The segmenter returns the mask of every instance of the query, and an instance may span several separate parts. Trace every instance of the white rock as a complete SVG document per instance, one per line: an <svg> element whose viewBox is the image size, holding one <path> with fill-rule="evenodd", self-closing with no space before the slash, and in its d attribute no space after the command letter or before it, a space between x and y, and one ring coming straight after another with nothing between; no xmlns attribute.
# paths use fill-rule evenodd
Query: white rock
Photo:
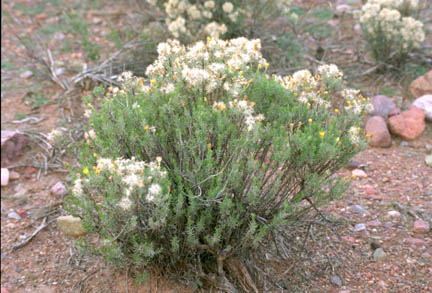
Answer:
<svg viewBox="0 0 432 293"><path fill-rule="evenodd" d="M389 211L388 214L388 216L393 217L399 217L402 215L397 211L391 210L393 211Z"/></svg>
<svg viewBox="0 0 432 293"><path fill-rule="evenodd" d="M425 115L427 120L430 121L432 121L432 95L430 94L426 95L424 95L416 99L413 103L413 105L425 111Z"/></svg>
<svg viewBox="0 0 432 293"><path fill-rule="evenodd" d="M20 76L22 79L26 79L32 76L34 74L30 71L26 71L22 73L21 72Z"/></svg>
<svg viewBox="0 0 432 293"><path fill-rule="evenodd" d="M1 168L1 186L7 186L9 182L9 178L10 174L8 169L6 168Z"/></svg>
<svg viewBox="0 0 432 293"><path fill-rule="evenodd" d="M61 231L65 234L71 236L79 236L87 234L82 224L82 220L80 218L69 215L70 216L61 216L57 218L56 222L59 229Z"/></svg>
<svg viewBox="0 0 432 293"><path fill-rule="evenodd" d="M352 171L352 175L356 177L363 178L367 178L368 176L363 170L359 169L355 169Z"/></svg>
<svg viewBox="0 0 432 293"><path fill-rule="evenodd" d="M67 193L67 191L65 187L61 181L58 181L55 185L51 187L51 193L56 196L61 197L65 196Z"/></svg>

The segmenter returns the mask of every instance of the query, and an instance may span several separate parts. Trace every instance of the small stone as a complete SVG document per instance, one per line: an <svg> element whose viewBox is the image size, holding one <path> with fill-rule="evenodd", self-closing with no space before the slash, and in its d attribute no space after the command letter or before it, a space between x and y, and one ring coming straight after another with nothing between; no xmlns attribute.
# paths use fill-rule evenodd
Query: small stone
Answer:
<svg viewBox="0 0 432 293"><path fill-rule="evenodd" d="M405 147L409 146L408 142L406 141L401 141L400 146Z"/></svg>
<svg viewBox="0 0 432 293"><path fill-rule="evenodd" d="M55 74L58 76L65 74L66 71L65 68L58 68L56 69L55 70Z"/></svg>
<svg viewBox="0 0 432 293"><path fill-rule="evenodd" d="M387 284L385 281L381 280L377 282L379 283L378 284L381 288L386 289L388 285Z"/></svg>
<svg viewBox="0 0 432 293"><path fill-rule="evenodd" d="M419 77L412 82L410 86L410 90L413 95L413 96L417 98L427 94L432 94L432 71L430 71L425 74Z"/></svg>
<svg viewBox="0 0 432 293"><path fill-rule="evenodd" d="M355 169L352 171L352 175L356 177L363 178L367 178L368 176L363 170L359 169Z"/></svg>
<svg viewBox="0 0 432 293"><path fill-rule="evenodd" d="M27 137L23 134L18 131L2 130L1 133L1 161L2 165L4 164L8 164L16 159L23 154L27 145L28 141Z"/></svg>
<svg viewBox="0 0 432 293"><path fill-rule="evenodd" d="M337 11L340 12L348 11L352 9L352 7L348 5L344 4L340 4L342 5L337 5L336 8Z"/></svg>
<svg viewBox="0 0 432 293"><path fill-rule="evenodd" d="M22 217L15 212L12 211L8 213L8 218L14 219L16 220L20 220L21 218Z"/></svg>
<svg viewBox="0 0 432 293"><path fill-rule="evenodd" d="M430 95L424 95L418 98L413 102L413 106L415 106L421 109L425 112L426 119L429 121L432 121L432 94L428 94Z"/></svg>
<svg viewBox="0 0 432 293"><path fill-rule="evenodd" d="M357 169L361 169L365 168L365 164L362 163L357 161L351 160L350 160L347 165L346 168L348 168L350 170Z"/></svg>
<svg viewBox="0 0 432 293"><path fill-rule="evenodd" d="M393 211L389 211L388 214L387 212L388 216L393 217L400 217L401 215L398 211L392 210Z"/></svg>
<svg viewBox="0 0 432 293"><path fill-rule="evenodd" d="M422 134L426 126L425 121L425 113L422 109L412 106L409 109L403 112L399 115L393 116L389 118L388 123L389 128L390 132L401 137L406 140L412 140L416 138Z"/></svg>
<svg viewBox="0 0 432 293"><path fill-rule="evenodd" d="M356 224L354 228L354 231L357 232L365 231L366 229L366 225L363 223L359 223L361 224Z"/></svg>
<svg viewBox="0 0 432 293"><path fill-rule="evenodd" d="M352 205L354 206L350 206L349 209L353 212L357 214L363 215L367 213L367 212L364 208L359 205Z"/></svg>
<svg viewBox="0 0 432 293"><path fill-rule="evenodd" d="M369 185L366 185L364 188L366 195L377 194L377 192L375 188Z"/></svg>
<svg viewBox="0 0 432 293"><path fill-rule="evenodd" d="M374 227L378 227L382 225L382 223L378 220L374 220L366 223L368 225L366 226Z"/></svg>
<svg viewBox="0 0 432 293"><path fill-rule="evenodd" d="M26 218L27 216L27 210L23 209L19 209L15 212L22 218Z"/></svg>
<svg viewBox="0 0 432 293"><path fill-rule="evenodd" d="M10 171L9 174L9 178L12 180L18 180L20 178L20 174L19 173L14 171Z"/></svg>
<svg viewBox="0 0 432 293"><path fill-rule="evenodd" d="M331 278L331 282L339 287L343 286L342 285L342 280L337 276L332 276Z"/></svg>
<svg viewBox="0 0 432 293"><path fill-rule="evenodd" d="M58 40L62 40L66 37L65 36L64 34L60 32L61 33L57 33L55 36L55 39Z"/></svg>
<svg viewBox="0 0 432 293"><path fill-rule="evenodd" d="M386 121L383 117L379 116L373 116L368 119L366 123L365 129L368 136L368 141L370 146L375 147L386 148L390 147L392 142L390 133L387 127Z"/></svg>
<svg viewBox="0 0 432 293"><path fill-rule="evenodd" d="M29 177L31 175L37 172L37 169L33 167L29 166L30 167L26 167L26 169L24 171L25 176Z"/></svg>
<svg viewBox="0 0 432 293"><path fill-rule="evenodd" d="M425 156L425 164L430 167L432 167L432 154L430 155Z"/></svg>
<svg viewBox="0 0 432 293"><path fill-rule="evenodd" d="M10 173L8 169L6 168L1 168L1 186L7 186L9 182L10 177Z"/></svg>
<svg viewBox="0 0 432 293"><path fill-rule="evenodd" d="M430 228L428 222L421 220L416 220L414 223L413 232L419 234L425 234L429 232L430 230Z"/></svg>
<svg viewBox="0 0 432 293"><path fill-rule="evenodd" d="M407 238L403 241L409 244L412 244L418 246L423 246L427 243L423 240L418 238L414 238L410 237L411 238Z"/></svg>
<svg viewBox="0 0 432 293"><path fill-rule="evenodd" d="M66 195L67 193L67 191L65 187L61 181L58 181L55 185L51 187L51 194L56 195L54 196L62 197Z"/></svg>
<svg viewBox="0 0 432 293"><path fill-rule="evenodd" d="M23 270L21 268L17 268L16 271L18 273L19 273Z"/></svg>
<svg viewBox="0 0 432 293"><path fill-rule="evenodd" d="M376 260L380 260L386 257L386 254L382 248L379 248L375 250L373 254L373 258Z"/></svg>
<svg viewBox="0 0 432 293"><path fill-rule="evenodd" d="M57 218L56 222L59 229L60 230L67 235L72 236L79 236L87 234L82 224L82 220L80 218L69 215L70 216L61 216Z"/></svg>
<svg viewBox="0 0 432 293"><path fill-rule="evenodd" d="M432 152L432 144L427 144L429 143L425 144L425 148L427 152Z"/></svg>
<svg viewBox="0 0 432 293"><path fill-rule="evenodd" d="M25 79L30 78L33 74L33 72L31 71L26 71L20 74L20 78Z"/></svg>

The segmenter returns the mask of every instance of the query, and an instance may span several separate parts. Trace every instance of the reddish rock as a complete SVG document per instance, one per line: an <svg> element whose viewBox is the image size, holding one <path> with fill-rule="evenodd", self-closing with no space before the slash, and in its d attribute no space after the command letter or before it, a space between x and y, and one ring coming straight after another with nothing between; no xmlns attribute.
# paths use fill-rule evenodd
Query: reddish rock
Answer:
<svg viewBox="0 0 432 293"><path fill-rule="evenodd" d="M31 166L25 168L27 169L24 170L24 174L27 176L29 176L37 172L37 169L33 167L29 167Z"/></svg>
<svg viewBox="0 0 432 293"><path fill-rule="evenodd" d="M427 120L432 121L432 94L428 94L430 95L425 95L418 98L413 102L413 106L415 106L425 111L425 115Z"/></svg>
<svg viewBox="0 0 432 293"><path fill-rule="evenodd" d="M414 223L413 232L419 234L425 234L429 232L430 230L429 224L425 221L421 220L416 220Z"/></svg>
<svg viewBox="0 0 432 293"><path fill-rule="evenodd" d="M375 200L382 200L385 198L382 195L378 194L369 194L371 195L366 195L367 200L368 199Z"/></svg>
<svg viewBox="0 0 432 293"><path fill-rule="evenodd" d="M409 237L411 238L407 238L403 241L406 243L411 244L418 246L423 246L427 243L425 241L421 239L415 238Z"/></svg>
<svg viewBox="0 0 432 293"><path fill-rule="evenodd" d="M396 106L393 100L393 99L390 98L384 95L377 95L379 96L372 97L370 101L371 104L373 105L374 109L371 113L372 116L380 116L387 120L389 114L389 112L390 114L394 108L395 110Z"/></svg>
<svg viewBox="0 0 432 293"><path fill-rule="evenodd" d="M28 141L27 137L23 134L17 131L1 130L1 165L8 164L16 160L20 156L24 153L25 148L27 145Z"/></svg>
<svg viewBox="0 0 432 293"><path fill-rule="evenodd" d="M367 120L365 129L369 137L368 136L369 145L373 147L377 147L386 148L391 146L391 136L388 130L386 122L384 118L380 116L373 116Z"/></svg>
<svg viewBox="0 0 432 293"><path fill-rule="evenodd" d="M412 94L415 98L428 94L432 94L432 71L430 71L425 74L419 77L412 82L410 86L410 90Z"/></svg>
<svg viewBox="0 0 432 293"><path fill-rule="evenodd" d="M66 187L65 187L61 181L58 181L55 185L51 187L51 194L56 195L54 196L62 197L66 195L67 193Z"/></svg>
<svg viewBox="0 0 432 293"><path fill-rule="evenodd" d="M425 128L425 114L423 110L413 106L407 110L398 115L390 117L388 121L390 132L401 137L406 140L412 140L416 138L421 135Z"/></svg>
<svg viewBox="0 0 432 293"><path fill-rule="evenodd" d="M27 210L23 209L19 209L15 212L22 218L26 218L27 216Z"/></svg>
<svg viewBox="0 0 432 293"><path fill-rule="evenodd" d="M382 224L379 220L376 220L368 222L365 224L370 227L378 227L382 225Z"/></svg>
<svg viewBox="0 0 432 293"><path fill-rule="evenodd" d="M366 195L377 194L377 192L375 188L369 185L366 185L364 188Z"/></svg>

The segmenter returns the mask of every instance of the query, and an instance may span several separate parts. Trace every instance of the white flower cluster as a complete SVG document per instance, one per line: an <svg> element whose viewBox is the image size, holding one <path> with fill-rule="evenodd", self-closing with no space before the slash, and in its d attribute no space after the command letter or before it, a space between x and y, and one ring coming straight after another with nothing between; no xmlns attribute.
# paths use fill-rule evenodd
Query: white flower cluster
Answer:
<svg viewBox="0 0 432 293"><path fill-rule="evenodd" d="M275 81L279 82L283 87L294 92L299 101L309 106L314 105L328 109L331 105L331 101L328 100L333 97L327 94L329 93L322 89L323 84L326 85L343 81L342 80L343 74L335 64L325 65L319 66L314 76L309 70L301 70L296 72L291 76L282 77L277 75L274 76ZM359 116L364 111L369 112L373 110L369 100L363 97L358 90L346 89L341 93L346 103L345 109Z"/></svg>
<svg viewBox="0 0 432 293"><path fill-rule="evenodd" d="M364 111L368 112L369 113L373 111L373 106L370 102L370 99L367 99L362 96L359 90L351 89L344 89L342 93L342 95L346 102L345 109L346 110L351 112L355 114L355 115L359 115Z"/></svg>
<svg viewBox="0 0 432 293"><path fill-rule="evenodd" d="M250 81L245 79L243 72L249 70L251 65L256 65L265 66L266 61L262 56L260 52L261 45L260 40L249 40L245 38L239 38L226 41L212 38L208 38L207 42L198 42L187 48L183 46L176 40L169 40L158 45L158 58L154 63L147 67L146 74L153 80L158 80L162 86L161 92L169 92L166 87L174 88L174 84L181 82L189 89L203 91L204 96L210 96L216 93L225 92L235 98L239 97Z"/></svg>
<svg viewBox="0 0 432 293"><path fill-rule="evenodd" d="M253 106L254 108L255 103L247 100L241 100L234 99L234 100L229 102L230 109L231 108L236 109L241 111L245 118L244 122L245 122L248 131L251 131L256 124L256 122L258 122L264 120L264 115L260 114L254 116L254 111Z"/></svg>
<svg viewBox="0 0 432 293"><path fill-rule="evenodd" d="M189 40L193 40L205 37L205 36L220 37L228 31L227 24L223 22L223 19L228 20L235 24L238 20L240 15L240 10L235 8L234 4L228 1L199 1L177 0L166 0L164 1L160 1L164 7L167 17L165 21L169 30L175 38L182 38L184 37ZM155 6L159 3L155 0L147 0L148 3ZM220 14L223 16L221 20Z"/></svg>
<svg viewBox="0 0 432 293"><path fill-rule="evenodd" d="M147 194L146 199L149 201L153 201L156 196L160 195L162 190L161 186L157 183L162 177L166 176L166 172L160 169L160 163L162 159L158 157L156 162L147 163L142 161L136 161L135 158L127 159L119 159L101 158L101 157L97 159L97 163L94 169L96 174L100 174L102 172L106 172L107 174L119 176L121 177L121 182L124 186L124 195L119 202L119 206L125 210L130 209L132 204L131 197L132 191L137 188L142 188L147 187ZM72 190L75 196L82 196L83 192L83 182L89 182L88 178L83 179L79 177L74 182Z"/></svg>
<svg viewBox="0 0 432 293"><path fill-rule="evenodd" d="M249 131L251 131L256 124L256 122L258 122L264 120L264 115L260 114L254 116L254 110L253 108L255 104L254 102L251 102L246 99L242 100L235 99L233 100L228 103L231 109L240 110L241 112L244 116L244 123L246 124L248 132ZM215 110L222 111L226 110L226 105L224 102L220 101L216 102L216 100L213 104L213 107Z"/></svg>
<svg viewBox="0 0 432 293"><path fill-rule="evenodd" d="M339 70L339 69L336 65L332 64L326 64L318 67L317 70L318 74L322 76L321 77L328 79L342 80L343 74L343 72Z"/></svg>
<svg viewBox="0 0 432 293"><path fill-rule="evenodd" d="M406 52L411 49L420 47L425 38L425 34L423 28L423 24L419 21L409 16L402 17L406 15L405 11L409 10L409 11L417 9L418 5L418 1L398 0L369 0L362 8L360 12L359 19L365 33L371 37L382 42L386 42L389 46L393 46L396 48L401 48Z"/></svg>
<svg viewBox="0 0 432 293"><path fill-rule="evenodd" d="M350 128L348 132L351 143L355 144L359 144L361 142L360 133L360 127L356 127L354 126Z"/></svg>

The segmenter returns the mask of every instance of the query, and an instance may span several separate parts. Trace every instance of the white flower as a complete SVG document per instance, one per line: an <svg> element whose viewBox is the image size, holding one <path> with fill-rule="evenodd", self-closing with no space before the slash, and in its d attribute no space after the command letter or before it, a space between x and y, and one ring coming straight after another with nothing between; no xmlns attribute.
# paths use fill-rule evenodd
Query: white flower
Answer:
<svg viewBox="0 0 432 293"><path fill-rule="evenodd" d="M224 12L229 13L231 13L233 11L234 7L232 3L230 2L225 2L222 7L224 11Z"/></svg>
<svg viewBox="0 0 432 293"><path fill-rule="evenodd" d="M204 7L210 9L214 9L215 7L215 2L213 1L207 1L204 3Z"/></svg>
<svg viewBox="0 0 432 293"><path fill-rule="evenodd" d="M131 199L130 201L129 197L124 197L120 200L119 205L120 207L125 210L129 210L131 208L132 204Z"/></svg>
<svg viewBox="0 0 432 293"><path fill-rule="evenodd" d="M153 183L150 187L149 187L147 196L147 200L152 201L154 200L154 197L160 194L162 190L161 186L158 184Z"/></svg>

